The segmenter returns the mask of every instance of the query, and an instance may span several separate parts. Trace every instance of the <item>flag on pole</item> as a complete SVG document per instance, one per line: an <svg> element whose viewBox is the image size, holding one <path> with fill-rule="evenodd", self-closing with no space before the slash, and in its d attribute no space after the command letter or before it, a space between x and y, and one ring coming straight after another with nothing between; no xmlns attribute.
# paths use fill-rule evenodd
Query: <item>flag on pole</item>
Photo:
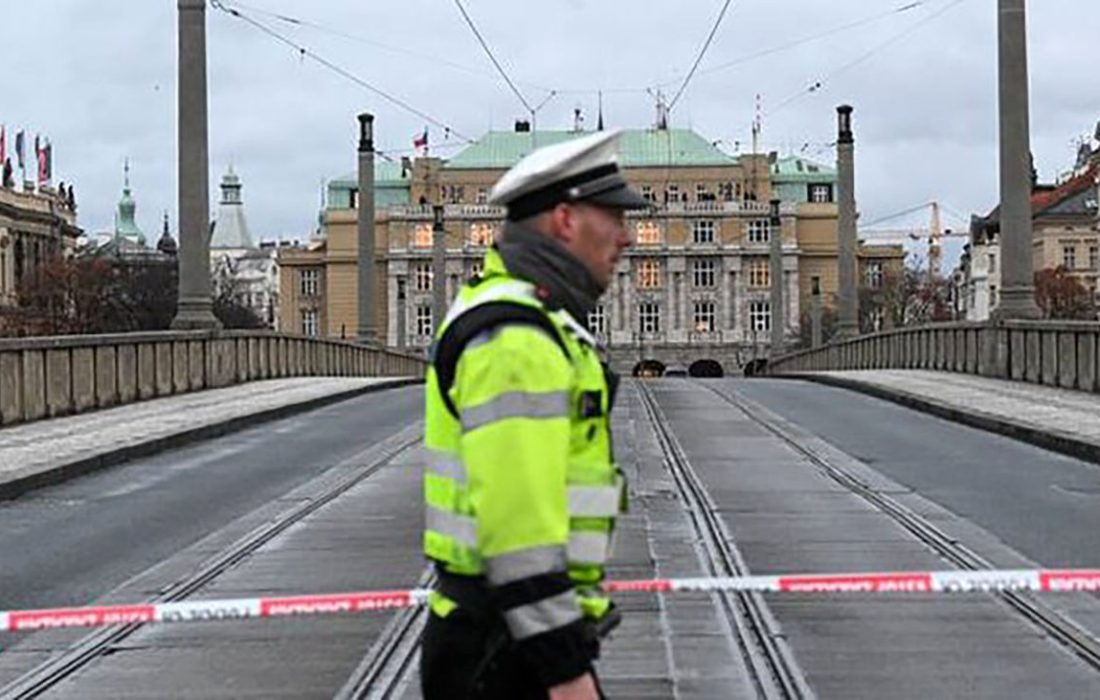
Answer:
<svg viewBox="0 0 1100 700"><path fill-rule="evenodd" d="M428 150L428 130L426 126L424 130L421 134L414 136L413 143L414 148L418 151L423 151L425 155Z"/></svg>
<svg viewBox="0 0 1100 700"><path fill-rule="evenodd" d="M35 146L38 170L38 184L40 188L48 183L47 173L47 154L46 149L40 146L40 139L36 135Z"/></svg>
<svg viewBox="0 0 1100 700"><path fill-rule="evenodd" d="M52 181L53 168L52 161L52 144L48 139L44 148L45 154L45 173L46 181L48 182Z"/></svg>
<svg viewBox="0 0 1100 700"><path fill-rule="evenodd" d="M25 169L25 136L22 130L16 133L15 148L18 164L21 169Z"/></svg>

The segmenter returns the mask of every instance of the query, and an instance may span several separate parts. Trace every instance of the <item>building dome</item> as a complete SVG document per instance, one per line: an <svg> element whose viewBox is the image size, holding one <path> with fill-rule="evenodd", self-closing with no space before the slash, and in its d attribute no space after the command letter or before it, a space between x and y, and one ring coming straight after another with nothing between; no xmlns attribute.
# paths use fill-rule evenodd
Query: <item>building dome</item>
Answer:
<svg viewBox="0 0 1100 700"><path fill-rule="evenodd" d="M231 165L221 182L222 197L211 236L210 249L251 249L255 248L245 214L241 193L242 185Z"/></svg>
<svg viewBox="0 0 1100 700"><path fill-rule="evenodd" d="M129 163L127 159L124 169L124 186L122 196L119 201L114 234L115 239L126 239L143 247L146 243L145 236L136 222L136 203L131 192L129 176Z"/></svg>

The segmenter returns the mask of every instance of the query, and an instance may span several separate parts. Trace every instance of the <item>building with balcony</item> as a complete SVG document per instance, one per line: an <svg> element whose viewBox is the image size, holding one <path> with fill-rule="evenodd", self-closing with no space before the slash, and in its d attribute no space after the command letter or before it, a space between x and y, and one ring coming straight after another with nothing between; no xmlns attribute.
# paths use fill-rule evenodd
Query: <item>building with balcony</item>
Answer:
<svg viewBox="0 0 1100 700"><path fill-rule="evenodd" d="M694 131L673 129L626 130L621 141L620 161L628 180L653 202L653 209L627 215L637 242L621 260L610 288L588 323L606 345L616 365L627 370L643 360L688 364L699 359L714 359L730 370L769 342L771 326L769 248L772 234L782 237L787 334L797 339L803 311L808 310L815 277L829 306L836 294L837 220L835 171L807 160L761 155L729 156ZM448 160L428 158L376 164L375 236L379 307L378 322L387 345L403 349L427 349L432 337L432 289L443 283L450 299L467 279L480 273L484 252L503 227L504 210L486 204L490 189L503 173L533 149L583 135L578 131L530 131L522 121L513 132L490 132ZM330 182L320 235L308 244L280 250L282 327L288 330L331 337L354 337L357 325L357 177L351 175ZM432 205L444 205L447 255L445 280L434 280L432 268ZM769 201L775 192L782 200L778 229L771 223Z"/></svg>

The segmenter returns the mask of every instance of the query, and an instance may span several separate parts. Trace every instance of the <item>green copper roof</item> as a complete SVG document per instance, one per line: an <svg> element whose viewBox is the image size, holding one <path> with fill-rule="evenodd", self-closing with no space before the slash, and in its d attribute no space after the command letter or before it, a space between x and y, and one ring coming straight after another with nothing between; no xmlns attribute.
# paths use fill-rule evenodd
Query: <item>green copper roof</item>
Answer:
<svg viewBox="0 0 1100 700"><path fill-rule="evenodd" d="M820 164L797 156L789 156L779 159L771 165L772 179L777 183L791 182L822 183L835 182L837 177L835 169Z"/></svg>
<svg viewBox="0 0 1100 700"><path fill-rule="evenodd" d="M690 130L672 129L668 130L629 130L624 132L620 144L620 165L629 168L652 167L725 166L737 164L736 159L724 153L698 134ZM559 143L590 134L591 132L557 131L541 131L530 133L507 131L494 131L488 133L447 161L444 167L448 169L506 169L512 167L535 148Z"/></svg>
<svg viewBox="0 0 1100 700"><path fill-rule="evenodd" d="M409 203L410 175L403 172L400 164L381 160L375 162L375 209L396 205L405 205ZM358 173L351 173L328 182L328 209L340 209L350 207L350 191L358 189Z"/></svg>
<svg viewBox="0 0 1100 700"><path fill-rule="evenodd" d="M127 159L124 171L124 186L122 196L118 205L118 211L116 216L114 236L116 240L120 238L127 238L143 246L146 238L135 220L136 203L132 196L129 177L129 163Z"/></svg>

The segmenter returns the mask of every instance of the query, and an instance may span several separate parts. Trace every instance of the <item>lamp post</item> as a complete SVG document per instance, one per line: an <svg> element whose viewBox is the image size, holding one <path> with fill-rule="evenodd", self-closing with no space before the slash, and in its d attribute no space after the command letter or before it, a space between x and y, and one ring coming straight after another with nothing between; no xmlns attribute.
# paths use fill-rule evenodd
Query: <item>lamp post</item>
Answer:
<svg viewBox="0 0 1100 700"><path fill-rule="evenodd" d="M433 294L433 329L439 329L447 311L446 276L446 236L444 222L445 207L441 204L433 205L433 249L432 272L433 280L432 286Z"/></svg>
<svg viewBox="0 0 1100 700"><path fill-rule="evenodd" d="M374 209L375 155L373 128L374 116L368 113L359 114L358 177L359 188L357 200L358 268L357 272L358 302L358 322L357 337L360 344L373 344L378 341L375 287L376 274L375 263L375 213Z"/></svg>
<svg viewBox="0 0 1100 700"><path fill-rule="evenodd" d="M776 357L782 353L784 343L785 318L783 302L782 220L780 213L781 200L772 198L770 205L769 257L770 261L770 301L772 322L771 329L771 345L770 352L772 357Z"/></svg>
<svg viewBox="0 0 1100 700"><path fill-rule="evenodd" d="M854 138L852 124L852 107L845 105L838 107L838 138L837 147L839 211L838 228L838 319L837 334L842 340L854 337L859 333L857 279L857 224L854 165Z"/></svg>
<svg viewBox="0 0 1100 700"><path fill-rule="evenodd" d="M812 333L811 344L814 349L818 348L823 344L822 331L822 306L820 288L820 278L815 276L812 280L811 315Z"/></svg>

